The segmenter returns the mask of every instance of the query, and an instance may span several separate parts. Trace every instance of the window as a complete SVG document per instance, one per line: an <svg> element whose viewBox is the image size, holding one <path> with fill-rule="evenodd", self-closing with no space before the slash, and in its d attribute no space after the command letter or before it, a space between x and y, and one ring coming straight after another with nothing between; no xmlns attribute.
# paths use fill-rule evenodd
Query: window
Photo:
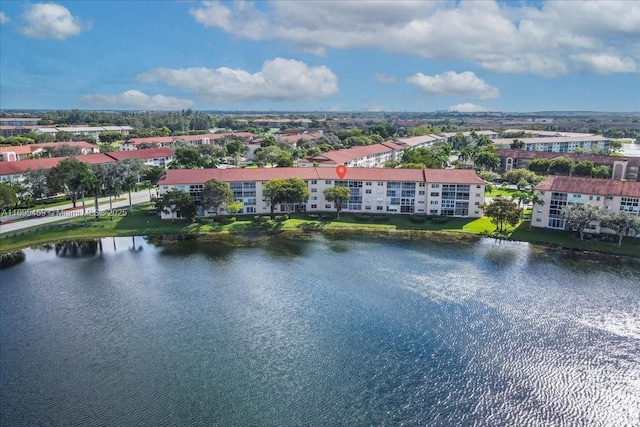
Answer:
<svg viewBox="0 0 640 427"><path fill-rule="evenodd" d="M376 210L381 211L383 210L383 206L376 206Z"/></svg>
<svg viewBox="0 0 640 427"><path fill-rule="evenodd" d="M311 185L317 185L317 180L311 180Z"/></svg>
<svg viewBox="0 0 640 427"><path fill-rule="evenodd" d="M375 200L379 203L381 203L385 200L382 198L378 198Z"/></svg>
<svg viewBox="0 0 640 427"><path fill-rule="evenodd" d="M378 182L377 185L380 186L384 186L384 182Z"/></svg>
<svg viewBox="0 0 640 427"><path fill-rule="evenodd" d="M431 184L431 188L440 188L440 185L438 184Z"/></svg>
<svg viewBox="0 0 640 427"><path fill-rule="evenodd" d="M317 196L311 196L311 200L315 200L313 201L317 200Z"/></svg>
<svg viewBox="0 0 640 427"><path fill-rule="evenodd" d="M541 222L541 218L536 218L536 222Z"/></svg>
<svg viewBox="0 0 640 427"><path fill-rule="evenodd" d="M422 195L421 196L425 195L425 191L424 190L420 190L418 193L418 195Z"/></svg>
<svg viewBox="0 0 640 427"><path fill-rule="evenodd" d="M372 192L372 190L370 189L366 189L365 192L367 194L371 194Z"/></svg>
<svg viewBox="0 0 640 427"><path fill-rule="evenodd" d="M431 202L430 200L430 205L437 205L439 204L438 200L432 200Z"/></svg>
<svg viewBox="0 0 640 427"><path fill-rule="evenodd" d="M371 186L372 184L372 182L368 181L367 181L365 185L367 186Z"/></svg>
<svg viewBox="0 0 640 427"><path fill-rule="evenodd" d="M432 197L439 197L440 195L440 193L438 192L431 192L430 195Z"/></svg>
<svg viewBox="0 0 640 427"><path fill-rule="evenodd" d="M326 180L325 183L327 185L331 185L332 181L330 180Z"/></svg>
<svg viewBox="0 0 640 427"><path fill-rule="evenodd" d="M425 183L424 182L420 182L419 185L419 187L425 187Z"/></svg>
<svg viewBox="0 0 640 427"><path fill-rule="evenodd" d="M325 204L325 209L331 209L332 207L332 205L330 204Z"/></svg>
<svg viewBox="0 0 640 427"><path fill-rule="evenodd" d="M372 209L370 205L366 205L365 208L365 210L371 210Z"/></svg>
<svg viewBox="0 0 640 427"><path fill-rule="evenodd" d="M480 197L481 196L480 193L476 193L475 196L476 197Z"/></svg>
<svg viewBox="0 0 640 427"><path fill-rule="evenodd" d="M311 193L315 193L317 192L317 188L311 188L310 191Z"/></svg>
<svg viewBox="0 0 640 427"><path fill-rule="evenodd" d="M317 207L317 205L315 204L311 204L311 209L316 209Z"/></svg>
<svg viewBox="0 0 640 427"><path fill-rule="evenodd" d="M256 211L255 207L249 206L244 208L246 209L246 213L255 213Z"/></svg>
<svg viewBox="0 0 640 427"><path fill-rule="evenodd" d="M364 200L365 202L370 203L371 201L371 197L365 197Z"/></svg>

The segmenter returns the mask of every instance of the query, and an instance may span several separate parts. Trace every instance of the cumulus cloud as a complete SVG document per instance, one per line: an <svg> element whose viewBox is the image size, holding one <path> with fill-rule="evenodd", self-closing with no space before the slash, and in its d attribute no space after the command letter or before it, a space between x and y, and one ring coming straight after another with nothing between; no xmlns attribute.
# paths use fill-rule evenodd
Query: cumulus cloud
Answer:
<svg viewBox="0 0 640 427"><path fill-rule="evenodd" d="M114 95L96 94L85 96L80 100L88 104L100 106L110 106L124 108L131 108L149 110L177 110L194 107L193 101L186 99L181 99L173 97L160 95L151 96L137 90L129 90L120 94Z"/></svg>
<svg viewBox="0 0 640 427"><path fill-rule="evenodd" d="M83 31L90 29L90 25L82 23L80 19L73 16L67 8L61 5L53 3L40 3L28 5L22 15L23 24L20 29L21 33L28 37L34 38L63 40L66 38L79 35Z"/></svg>
<svg viewBox="0 0 640 427"><path fill-rule="evenodd" d="M460 104L457 104L452 106L448 108L449 111L454 112L468 113L479 112L483 112L487 111L484 107L470 103L464 103Z"/></svg>
<svg viewBox="0 0 640 427"><path fill-rule="evenodd" d="M188 90L194 95L213 102L228 104L244 100L270 100L275 101L313 99L326 97L338 92L338 80L335 74L325 66L312 67L301 61L281 58L276 58L264 62L260 71L252 74L246 70L223 67L215 69L203 68L170 69L162 68L152 70L139 75L138 79L143 82L160 82L170 86Z"/></svg>
<svg viewBox="0 0 640 427"><path fill-rule="evenodd" d="M386 84L396 83L394 82L396 81L394 77L386 75L381 73L377 73L376 75L375 73L375 78L378 82Z"/></svg>
<svg viewBox="0 0 640 427"><path fill-rule="evenodd" d="M481 79L476 76L473 72L467 71L461 73L457 73L453 71L448 71L442 74L430 76L420 73L411 76L406 79L407 83L412 84L420 88L425 94L443 96L453 96L472 99L488 100L497 98L500 94L499 90L491 86Z"/></svg>
<svg viewBox="0 0 640 427"><path fill-rule="evenodd" d="M574 62L575 55L601 55L605 53L622 58L640 59L637 41L640 36L640 2L623 1L588 1L498 2L494 0L481 2L433 1L426 2L394 0L384 1L363 1L270 2L267 6L257 7L254 2L239 1L233 2L207 1L189 11L193 18L204 26L217 28L240 37L254 40L277 39L290 41L301 50L326 55L326 49L373 48L437 60L458 60L469 61L492 71L504 73L530 73L550 77L563 75L583 66L583 62ZM629 72L627 68L609 60L599 72Z"/></svg>
<svg viewBox="0 0 640 427"><path fill-rule="evenodd" d="M0 24L4 24L10 22L10 18L4 14L5 13L0 11Z"/></svg>
<svg viewBox="0 0 640 427"><path fill-rule="evenodd" d="M633 58L627 57L622 58L614 55L600 54L581 54L579 55L573 55L571 59L579 66L587 70L600 74L622 73L629 72L634 72L638 71L638 67L637 63Z"/></svg>

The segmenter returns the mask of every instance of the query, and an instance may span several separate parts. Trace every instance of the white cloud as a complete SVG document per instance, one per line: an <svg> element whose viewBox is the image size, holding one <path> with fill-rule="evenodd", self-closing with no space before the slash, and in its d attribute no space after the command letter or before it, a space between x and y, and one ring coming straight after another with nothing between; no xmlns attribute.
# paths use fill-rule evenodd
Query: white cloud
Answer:
<svg viewBox="0 0 640 427"><path fill-rule="evenodd" d="M376 75L375 73L375 78L378 82L382 83L387 84L395 83L396 79L394 77L386 75L381 73L377 73Z"/></svg>
<svg viewBox="0 0 640 427"><path fill-rule="evenodd" d="M228 104L243 100L296 100L321 98L329 96L338 91L338 80L335 74L328 68L324 66L312 67L303 62L281 58L264 61L261 71L252 74L245 70L223 67L215 69L203 68L172 69L160 68L140 74L137 78L143 82L161 82L169 86L188 90L194 95L213 102Z"/></svg>
<svg viewBox="0 0 640 427"><path fill-rule="evenodd" d="M290 41L301 50L326 55L326 49L373 48L439 60L458 60L469 61L492 71L504 73L528 73L552 77L566 74L583 65L572 60L576 55L609 55L640 60L640 52L637 41L640 36L640 2L626 1L545 1L541 3L485 1L481 2L388 0L384 1L276 1L256 7L256 3L243 1L229 2L209 1L189 10L195 20L205 26L217 28L240 37L255 40L277 39ZM609 68L598 72L629 72L627 68L609 60Z"/></svg>
<svg viewBox="0 0 640 427"><path fill-rule="evenodd" d="M73 16L67 8L61 5L53 3L37 3L28 5L22 15L23 25L20 29L21 33L28 37L35 38L64 40L66 38L79 35L83 31L90 29L90 25L84 25L79 18Z"/></svg>
<svg viewBox="0 0 640 427"><path fill-rule="evenodd" d="M452 106L448 108L449 111L456 112L467 113L478 112L482 112L487 111L484 107L470 103L464 103L460 104L457 104Z"/></svg>
<svg viewBox="0 0 640 427"><path fill-rule="evenodd" d="M193 101L186 99L181 99L173 97L160 95L151 96L137 90L129 90L120 94L114 95L95 94L86 96L80 99L84 102L88 104L103 106L110 106L124 108L131 108L149 110L178 110L193 107L194 105Z"/></svg>
<svg viewBox="0 0 640 427"><path fill-rule="evenodd" d="M491 86L481 79L476 76L473 72L467 71L461 73L457 73L453 71L448 71L442 74L431 76L418 73L406 79L407 83L415 85L421 89L426 94L430 95L463 97L463 98L487 100L496 98L500 95L499 90Z"/></svg>
<svg viewBox="0 0 640 427"><path fill-rule="evenodd" d="M0 11L0 24L4 24L10 22L10 18L4 14L5 13Z"/></svg>
<svg viewBox="0 0 640 427"><path fill-rule="evenodd" d="M627 57L622 58L614 55L600 54L581 54L579 55L574 55L570 58L578 65L581 66L585 69L600 74L605 74L631 72L638 72L638 67L637 63L633 58Z"/></svg>

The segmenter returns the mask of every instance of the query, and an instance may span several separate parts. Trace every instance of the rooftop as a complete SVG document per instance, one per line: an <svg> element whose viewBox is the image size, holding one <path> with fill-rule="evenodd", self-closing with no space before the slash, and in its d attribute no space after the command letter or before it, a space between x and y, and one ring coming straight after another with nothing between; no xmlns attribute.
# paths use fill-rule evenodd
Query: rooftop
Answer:
<svg viewBox="0 0 640 427"><path fill-rule="evenodd" d="M622 196L640 198L640 182L612 180L610 179L602 179L578 177L558 176L552 176L533 188L536 190L543 191L550 191L566 193L607 196L607 195L616 196Z"/></svg>

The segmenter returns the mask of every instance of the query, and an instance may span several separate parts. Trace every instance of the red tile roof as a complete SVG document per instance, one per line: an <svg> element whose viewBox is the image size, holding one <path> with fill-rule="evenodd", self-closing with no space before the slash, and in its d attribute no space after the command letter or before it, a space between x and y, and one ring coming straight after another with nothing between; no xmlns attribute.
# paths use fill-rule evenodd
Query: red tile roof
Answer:
<svg viewBox="0 0 640 427"><path fill-rule="evenodd" d="M556 176L552 176L533 188L536 190L589 195L635 197L640 198L640 182L611 180L609 179L603 179L579 177Z"/></svg>
<svg viewBox="0 0 640 427"><path fill-rule="evenodd" d="M425 169L426 181L432 183L457 184L484 185L485 183L476 173L474 169Z"/></svg>
<svg viewBox="0 0 640 427"><path fill-rule="evenodd" d="M310 162L316 161L318 162L339 164L346 163L362 158L373 155L387 153L396 150L402 150L402 147L393 143L380 143L366 146L360 146L339 150L333 150L314 156L309 157L306 159Z"/></svg>
<svg viewBox="0 0 640 427"><path fill-rule="evenodd" d="M0 162L0 175L9 175L22 174L29 170L35 170L41 168L46 169L50 169L56 166L59 162L68 157L58 157L56 158L44 158L10 162ZM116 162L115 160L103 153L98 153L94 154L72 156L83 162L90 164L99 164Z"/></svg>
<svg viewBox="0 0 640 427"><path fill-rule="evenodd" d="M141 149L130 151L119 151L104 153L107 155L117 160L121 160L133 158L138 158L144 160L158 158L167 158L172 157L176 154L173 150L166 148L151 148L149 149Z"/></svg>
<svg viewBox="0 0 640 427"><path fill-rule="evenodd" d="M39 149L46 149L52 147L58 146L65 145L76 147L83 149L90 149L92 150L100 147L93 144L91 144L85 141L71 141L67 142L59 142L41 143L24 145L16 146L10 146L0 147L0 154L6 152L14 152L18 155L30 154L33 153Z"/></svg>
<svg viewBox="0 0 640 427"><path fill-rule="evenodd" d="M333 168L266 168L234 169L170 169L164 177L159 180L158 185L175 185L203 183L211 179L215 179L227 182L248 181L266 181L277 178L287 179L296 177L305 180L333 180L340 179ZM427 181L437 183L476 184L485 184L472 170L452 169L445 170L423 169L360 168L348 168L343 180L380 181L405 181L424 182L426 173Z"/></svg>

